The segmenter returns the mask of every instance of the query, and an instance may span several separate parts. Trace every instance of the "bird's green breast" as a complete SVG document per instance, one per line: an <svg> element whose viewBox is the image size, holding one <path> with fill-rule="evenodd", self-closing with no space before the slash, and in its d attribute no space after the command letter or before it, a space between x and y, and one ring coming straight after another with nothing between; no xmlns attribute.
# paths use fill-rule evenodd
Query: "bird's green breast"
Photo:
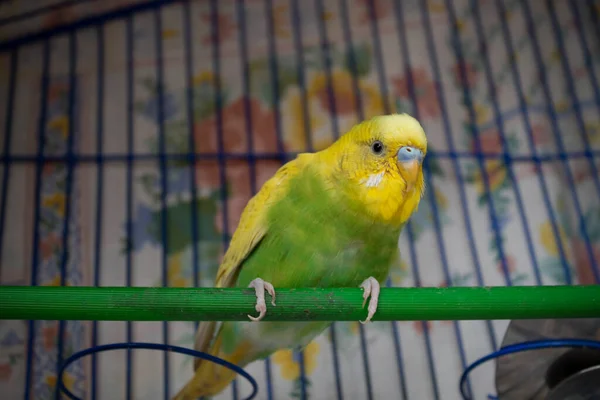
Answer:
<svg viewBox="0 0 600 400"><path fill-rule="evenodd" d="M292 181L287 195L273 205L267 214L268 230L264 238L244 262L235 286L246 288L253 279L260 278L274 285L276 293L278 288L311 287L357 287L366 279L371 276L383 282L397 253L400 228L378 225L360 213L360 204L352 204L352 200L335 190L326 190L319 176L311 174L306 171ZM224 352L232 352L244 340L252 343L253 353L244 360L244 364L265 356L278 349L306 345L329 326L331 322L267 322L238 321L224 323L222 332ZM274 306L267 300L267 311Z"/></svg>
<svg viewBox="0 0 600 400"><path fill-rule="evenodd" d="M288 194L271 207L267 215L268 230L265 237L244 263L236 286L245 287L254 279L259 277L277 287L356 287L371 275L381 282L386 278L397 251L400 228L380 224L360 213L360 205L340 191L326 189L319 176L311 173L309 169L294 178L290 185Z"/></svg>

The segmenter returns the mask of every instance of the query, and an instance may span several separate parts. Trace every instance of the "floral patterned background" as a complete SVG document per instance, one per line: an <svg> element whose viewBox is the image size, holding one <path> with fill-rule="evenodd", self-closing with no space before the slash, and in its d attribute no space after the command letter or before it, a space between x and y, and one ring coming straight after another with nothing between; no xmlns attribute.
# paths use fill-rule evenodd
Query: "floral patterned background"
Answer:
<svg viewBox="0 0 600 400"><path fill-rule="evenodd" d="M14 101L8 102L10 57L0 53L3 105L0 126L10 126L10 141L1 140L3 155L33 161L0 165L8 180L2 188L3 229L0 277L2 284L75 285L163 285L182 287L211 285L226 243L248 199L279 166L298 152L323 148L360 119L391 111L409 112L419 116L431 141L425 199L400 239L401 257L389 276L391 286L427 286L595 284L600 258L600 184L591 155L600 150L598 26L584 3L555 2L550 12L542 2L480 1L475 11L468 0L460 1L338 1L307 2L246 0L244 10L234 1L196 1L162 8L158 30L154 12L137 13L131 21L118 20L98 29L84 29L76 35L77 71L69 80L69 40L63 36L52 40L45 115L41 114L42 49L39 43L21 48ZM260 384L259 398L399 398L459 399L458 380L465 365L500 345L508 321L418 322L337 323L300 353L285 349L247 368ZM98 343L151 341L193 346L194 323L40 322L0 321L0 392L22 399L28 378L30 399L53 399L57 361L93 344L95 329ZM89 396L95 386L99 398L123 398L127 389L136 398L161 398L166 384L172 394L192 375L190 358L170 354L166 370L160 353L135 351L131 359L132 381L124 379L129 366L124 352L100 354L95 376L89 358L73 365L64 382L79 396ZM5 39L36 28L52 27L134 1L87 2L57 11L3 31ZM495 394L493 364L474 371L471 386L477 400ZM103 37L103 100L98 103L98 34ZM248 395L249 385L240 380L216 399ZM78 163L34 163L39 151L48 157L69 156ZM32 6L28 2L10 2L0 7L3 17ZM187 157L160 157L194 151L203 157L193 165ZM186 17L191 23L189 49L186 43ZM133 53L128 53L127 33L131 27Z"/></svg>

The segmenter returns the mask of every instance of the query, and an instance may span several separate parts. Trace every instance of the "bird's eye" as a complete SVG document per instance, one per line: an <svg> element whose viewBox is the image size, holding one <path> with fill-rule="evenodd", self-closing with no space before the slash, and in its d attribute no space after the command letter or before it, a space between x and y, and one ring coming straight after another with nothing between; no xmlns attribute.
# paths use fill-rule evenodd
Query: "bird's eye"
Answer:
<svg viewBox="0 0 600 400"><path fill-rule="evenodd" d="M376 154L381 154L383 151L384 147L383 143L379 141L376 141L372 143L371 147L372 151Z"/></svg>

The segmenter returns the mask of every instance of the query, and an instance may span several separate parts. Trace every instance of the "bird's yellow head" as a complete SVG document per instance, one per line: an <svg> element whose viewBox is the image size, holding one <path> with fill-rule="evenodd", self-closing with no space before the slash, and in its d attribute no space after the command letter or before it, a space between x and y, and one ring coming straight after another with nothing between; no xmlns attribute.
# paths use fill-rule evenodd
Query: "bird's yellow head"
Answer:
<svg viewBox="0 0 600 400"><path fill-rule="evenodd" d="M321 156L331 168L332 176L342 177L350 185L345 185L347 193L357 199L370 216L383 222L398 225L404 224L417 208L425 188L422 165L427 152L427 139L421 124L414 118L406 114L394 114L375 117L356 125L328 148L321 152Z"/></svg>

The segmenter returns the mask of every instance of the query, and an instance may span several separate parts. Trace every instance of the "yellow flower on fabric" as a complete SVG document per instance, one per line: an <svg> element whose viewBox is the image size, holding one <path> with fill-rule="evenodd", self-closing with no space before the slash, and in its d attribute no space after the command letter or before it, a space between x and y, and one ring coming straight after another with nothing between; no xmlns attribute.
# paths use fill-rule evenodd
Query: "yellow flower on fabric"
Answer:
<svg viewBox="0 0 600 400"><path fill-rule="evenodd" d="M477 103L475 103L473 108L474 108L475 115L476 119L476 124L478 125L482 125L486 124L489 120L490 116L490 111L489 107L487 107L481 104Z"/></svg>
<svg viewBox="0 0 600 400"><path fill-rule="evenodd" d="M164 29L162 32L162 38L167 39L169 39L177 37L179 34L179 32L177 30L173 29Z"/></svg>
<svg viewBox="0 0 600 400"><path fill-rule="evenodd" d="M558 257L560 253L559 252L558 243L556 239L552 225L550 221L547 221L540 225L539 230L540 240L543 247L550 256ZM565 252L569 249L566 245L567 241L566 233L565 235L564 231L558 225L557 229L559 233L559 239Z"/></svg>
<svg viewBox="0 0 600 400"><path fill-rule="evenodd" d="M41 285L44 286L61 286L61 279L60 275L57 275L51 280ZM63 286L71 286L68 284L69 283L65 281L65 285Z"/></svg>
<svg viewBox="0 0 600 400"><path fill-rule="evenodd" d="M349 71L336 69L331 74L331 87L335 101L335 112L339 115L355 114L357 110L356 96L355 94L353 78ZM383 101L376 87L358 79L359 94L361 97L361 102L365 115L365 120L381 113L383 109ZM329 98L329 79L325 73L319 72L315 76L308 87L308 95L311 100L315 99L319 100L321 107L332 113L334 110Z"/></svg>
<svg viewBox="0 0 600 400"><path fill-rule="evenodd" d="M595 122L586 123L585 125L585 129L590 141L590 144L594 145L600 143L600 121Z"/></svg>
<svg viewBox="0 0 600 400"><path fill-rule="evenodd" d="M555 105L555 111L560 113L568 110L570 106L568 102L568 101L563 100L558 102Z"/></svg>
<svg viewBox="0 0 600 400"><path fill-rule="evenodd" d="M394 264L393 264L389 275L392 285L397 286L401 285L407 273L408 268L407 264L404 259L398 256ZM353 329L354 327L350 328Z"/></svg>
<svg viewBox="0 0 600 400"><path fill-rule="evenodd" d="M52 208L62 217L64 216L65 208L66 196L62 193L56 193L52 195L45 196L42 203L44 207Z"/></svg>
<svg viewBox="0 0 600 400"><path fill-rule="evenodd" d="M203 83L212 83L214 79L214 76L212 72L208 71L203 71L193 77L193 84L195 85L199 85Z"/></svg>
<svg viewBox="0 0 600 400"><path fill-rule="evenodd" d="M434 189L434 195L438 208L445 210L448 208L448 200L447 198L441 191L436 189L435 191Z"/></svg>
<svg viewBox="0 0 600 400"><path fill-rule="evenodd" d="M287 100L287 113L290 120L295 122L288 125L290 130L289 135L287 135L289 150L294 151L307 151L307 135L311 136L313 149L318 150L327 147L333 140L331 132L323 134L322 128L326 126L328 116L321 110L308 104L309 130L305 125L305 118L300 91L296 88L290 88Z"/></svg>
<svg viewBox="0 0 600 400"><path fill-rule="evenodd" d="M428 8L431 13L442 13L446 11L446 7L445 6L441 0L429 0L428 3Z"/></svg>
<svg viewBox="0 0 600 400"><path fill-rule="evenodd" d="M384 111L384 100L378 89L374 86L368 84L364 82L359 82L359 86L361 93L361 98L365 107L365 118L370 118L380 114Z"/></svg>
<svg viewBox="0 0 600 400"><path fill-rule="evenodd" d="M49 123L49 127L56 130L60 131L60 132L64 138L67 138L69 133L69 121L68 116L64 115L60 115L52 119Z"/></svg>
<svg viewBox="0 0 600 400"><path fill-rule="evenodd" d="M167 269L167 281L169 287L186 287L190 286L190 280L182 276L182 262L181 260L182 256L180 252L169 257Z"/></svg>
<svg viewBox="0 0 600 400"><path fill-rule="evenodd" d="M299 360L296 359L295 352L289 349L283 349L274 353L271 360L280 367L281 376L287 380L296 380L300 375L300 367ZM316 367L317 363L317 358L320 348L319 344L315 341L313 341L306 346L303 353L304 361L305 374L310 375Z"/></svg>
<svg viewBox="0 0 600 400"><path fill-rule="evenodd" d="M490 191L493 192L499 188L504 182L506 178L507 174L506 169L501 161L497 160L489 160L484 163L484 168L486 172L489 185ZM475 177L475 187L479 195L486 193L485 192L485 186L484 177L481 170L478 171Z"/></svg>
<svg viewBox="0 0 600 400"><path fill-rule="evenodd" d="M322 13L321 18L324 21L330 21L334 19L335 15L335 14L332 13L334 12L328 11L327 10Z"/></svg>
<svg viewBox="0 0 600 400"><path fill-rule="evenodd" d="M64 385L68 390L72 392L75 381L75 378L70 374L66 372L62 375L62 380ZM56 387L57 383L58 383L58 379L56 375L48 375L45 379L46 384L52 388Z"/></svg>
<svg viewBox="0 0 600 400"><path fill-rule="evenodd" d="M290 33L289 28L290 24L287 19L287 13L288 15L287 6L288 5L282 4L274 7L273 12L274 30L277 37L284 38L290 38Z"/></svg>
<svg viewBox="0 0 600 400"><path fill-rule="evenodd" d="M346 131L357 122L357 105L352 74L345 70L335 69L329 78L324 72L317 72L309 81L306 93L311 136L313 148L318 151L330 145L334 139L332 128L331 119L336 117L340 134ZM306 131L302 98L299 88L295 87L289 89L284 102L284 114L289 121L290 132L286 137L286 144L290 151L307 151ZM358 79L358 88L365 119L381 114L384 110L382 97L374 84Z"/></svg>

